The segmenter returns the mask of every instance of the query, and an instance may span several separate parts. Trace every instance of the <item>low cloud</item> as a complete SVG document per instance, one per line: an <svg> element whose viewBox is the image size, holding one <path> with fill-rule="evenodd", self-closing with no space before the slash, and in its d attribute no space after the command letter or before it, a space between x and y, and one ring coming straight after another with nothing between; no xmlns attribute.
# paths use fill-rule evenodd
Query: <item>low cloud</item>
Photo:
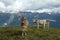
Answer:
<svg viewBox="0 0 60 40"><path fill-rule="evenodd" d="M60 13L60 7L56 8L48 9L45 8L45 9L33 10L25 10L25 12L29 12L36 13L36 12L39 13L49 13L47 14L56 13Z"/></svg>

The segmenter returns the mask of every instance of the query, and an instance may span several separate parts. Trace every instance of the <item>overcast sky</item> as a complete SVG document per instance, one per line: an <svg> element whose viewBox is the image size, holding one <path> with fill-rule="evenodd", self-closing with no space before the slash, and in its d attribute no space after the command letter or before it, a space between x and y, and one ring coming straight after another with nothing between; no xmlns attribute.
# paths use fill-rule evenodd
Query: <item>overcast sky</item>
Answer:
<svg viewBox="0 0 60 40"><path fill-rule="evenodd" d="M60 0L0 0L0 11L4 11L2 12L7 11L14 11L12 12L23 10L21 11L26 10L36 10L44 12L45 11L51 12L52 11L60 11Z"/></svg>

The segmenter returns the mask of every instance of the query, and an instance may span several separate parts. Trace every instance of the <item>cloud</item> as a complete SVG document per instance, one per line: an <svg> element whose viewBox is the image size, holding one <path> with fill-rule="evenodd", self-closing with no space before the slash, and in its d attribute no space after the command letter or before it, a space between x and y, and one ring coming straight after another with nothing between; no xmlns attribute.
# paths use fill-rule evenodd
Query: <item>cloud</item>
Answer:
<svg viewBox="0 0 60 40"><path fill-rule="evenodd" d="M6 4L6 5L10 5L17 0L0 0L0 2L2 2Z"/></svg>
<svg viewBox="0 0 60 40"><path fill-rule="evenodd" d="M52 10L57 11L59 11L60 9L60 0L0 0L0 10L4 10L10 12L17 12L23 10L21 11L25 10L37 10L38 12L42 11L40 12L51 12L51 10L54 11ZM31 11L33 12L35 11ZM2 5L1 6L1 4L2 4Z"/></svg>
<svg viewBox="0 0 60 40"><path fill-rule="evenodd" d="M22 5L23 7L22 2L19 2L17 1L15 2L11 5L7 6L8 13L9 12L17 12L21 9Z"/></svg>
<svg viewBox="0 0 60 40"><path fill-rule="evenodd" d="M0 2L0 11L4 11L5 9L5 4L2 2Z"/></svg>

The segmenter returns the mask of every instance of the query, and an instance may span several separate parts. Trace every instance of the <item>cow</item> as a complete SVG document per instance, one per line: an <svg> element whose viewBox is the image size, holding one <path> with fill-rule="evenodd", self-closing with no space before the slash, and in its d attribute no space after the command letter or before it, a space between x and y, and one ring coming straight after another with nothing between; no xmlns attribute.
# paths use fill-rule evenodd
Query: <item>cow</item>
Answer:
<svg viewBox="0 0 60 40"><path fill-rule="evenodd" d="M49 29L49 20L44 20L34 19L33 22L36 23L37 27L37 29L39 29L39 25L42 24L43 24L44 27L43 28L45 29L47 23Z"/></svg>
<svg viewBox="0 0 60 40"><path fill-rule="evenodd" d="M22 36L26 35L27 33L26 34L28 25L28 19L27 21L26 17L22 17L21 19L21 23L22 31Z"/></svg>

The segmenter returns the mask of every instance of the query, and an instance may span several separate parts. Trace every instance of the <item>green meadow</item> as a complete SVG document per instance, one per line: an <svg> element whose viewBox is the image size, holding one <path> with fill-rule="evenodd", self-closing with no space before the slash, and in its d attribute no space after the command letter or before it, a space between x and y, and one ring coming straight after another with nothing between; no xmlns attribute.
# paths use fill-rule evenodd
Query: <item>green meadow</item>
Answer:
<svg viewBox="0 0 60 40"><path fill-rule="evenodd" d="M60 28L52 28L46 29L48 28L45 29L41 28L37 29L35 25L35 27L32 26L28 27L27 31L28 29L27 34L27 35L23 37L21 36L22 30L21 32L22 28L17 26L12 26L14 27L0 27L0 40L60 40Z"/></svg>

